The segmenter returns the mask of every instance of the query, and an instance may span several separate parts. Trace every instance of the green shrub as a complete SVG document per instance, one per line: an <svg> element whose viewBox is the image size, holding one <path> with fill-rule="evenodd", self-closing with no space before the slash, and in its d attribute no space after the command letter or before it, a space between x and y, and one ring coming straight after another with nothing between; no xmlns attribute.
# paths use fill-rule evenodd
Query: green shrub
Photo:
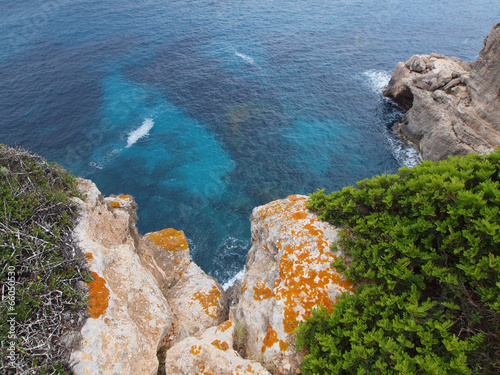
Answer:
<svg viewBox="0 0 500 375"><path fill-rule="evenodd" d="M471 155L440 162L426 162L411 169L403 168L395 175L385 175L359 182L356 187L347 187L328 196L322 191L311 194L309 208L318 213L321 219L344 227L338 246L344 249L350 260L349 265L339 261L332 265L345 272L345 276L356 285L356 294L343 294L332 312L316 311L309 320L299 327L298 336L299 344L307 350L302 369L305 374L499 374L500 369L500 151L487 155Z"/></svg>
<svg viewBox="0 0 500 375"><path fill-rule="evenodd" d="M72 239L71 234L77 211L70 198L79 194L76 190L76 178L61 168L21 149L14 149L0 144L0 283L3 287L0 305L0 335L2 339L2 349L0 353L0 372L22 374L63 374L72 372L69 362L70 349L62 337L80 329L87 314L86 293L78 288L78 281L90 280L82 254Z"/></svg>

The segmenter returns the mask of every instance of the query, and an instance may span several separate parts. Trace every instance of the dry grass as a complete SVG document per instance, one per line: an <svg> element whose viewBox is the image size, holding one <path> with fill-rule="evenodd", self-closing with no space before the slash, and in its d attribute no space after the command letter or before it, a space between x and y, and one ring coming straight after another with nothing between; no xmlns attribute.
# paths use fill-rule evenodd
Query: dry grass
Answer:
<svg viewBox="0 0 500 375"><path fill-rule="evenodd" d="M75 345L77 335L87 316L86 291L80 287L82 281L91 280L83 255L72 238L72 229L77 215L75 206L70 201L71 196L77 195L75 178L58 166L48 163L43 159L24 150L0 145L0 282L3 286L0 310L2 345L0 357L0 373L35 374L73 373L69 361L71 346ZM12 342L15 360L9 361L7 349ZM6 297L9 290L15 290L15 301L10 302ZM11 332L9 318L16 318Z"/></svg>

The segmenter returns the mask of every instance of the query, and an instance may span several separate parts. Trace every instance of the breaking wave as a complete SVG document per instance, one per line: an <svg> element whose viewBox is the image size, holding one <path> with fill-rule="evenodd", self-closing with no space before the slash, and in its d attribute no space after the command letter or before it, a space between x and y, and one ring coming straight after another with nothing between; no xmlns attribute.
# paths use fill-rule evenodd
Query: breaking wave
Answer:
<svg viewBox="0 0 500 375"><path fill-rule="evenodd" d="M389 81L391 77L390 73L386 71L371 69L373 70L368 70L363 73L363 76L367 78L369 85L375 93L380 93L386 88Z"/></svg>
<svg viewBox="0 0 500 375"><path fill-rule="evenodd" d="M240 53L236 51L235 54L237 56L244 60L247 63L251 65L255 65L255 62L253 58L249 56L242 53Z"/></svg>
<svg viewBox="0 0 500 375"><path fill-rule="evenodd" d="M153 119L149 118L145 119L141 126L135 130L131 132L128 136L126 148L130 147L134 144L140 139L148 135L150 130L151 130L154 125L154 123Z"/></svg>

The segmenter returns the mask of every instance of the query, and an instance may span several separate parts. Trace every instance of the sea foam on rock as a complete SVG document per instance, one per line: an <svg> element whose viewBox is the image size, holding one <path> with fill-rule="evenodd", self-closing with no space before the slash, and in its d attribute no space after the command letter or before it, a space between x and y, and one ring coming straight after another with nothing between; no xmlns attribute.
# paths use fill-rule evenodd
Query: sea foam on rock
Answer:
<svg viewBox="0 0 500 375"><path fill-rule="evenodd" d="M436 54L412 56L406 63L398 63L384 95L392 99L407 111L396 128L406 138L419 145L423 158L429 160L444 160L450 155L465 155L470 153L487 152L500 144L500 24L493 28L484 41L484 46L479 55L479 59L469 64L457 58Z"/></svg>

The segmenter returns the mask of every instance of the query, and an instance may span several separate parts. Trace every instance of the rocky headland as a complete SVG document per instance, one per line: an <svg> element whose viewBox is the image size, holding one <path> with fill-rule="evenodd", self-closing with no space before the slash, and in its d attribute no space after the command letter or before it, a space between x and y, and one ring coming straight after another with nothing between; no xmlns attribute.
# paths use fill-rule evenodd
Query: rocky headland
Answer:
<svg viewBox="0 0 500 375"><path fill-rule="evenodd" d="M135 226L137 205L130 195L103 197L93 182L79 178L79 189L86 200L74 198L81 210L74 237L85 254L95 280L87 284L90 308L89 317L79 335L73 338L75 348L71 356L76 374L229 374L299 374L302 355L296 351L294 328L306 318L313 307L330 308L340 294L351 289L350 285L329 266L339 254L331 253L330 246L337 238L337 229L332 225L322 222L306 208L307 197L296 195L255 208L251 217L253 245L248 255L244 277L231 290L225 291L216 280L206 274L190 259L188 243L182 230L166 229L140 236Z"/></svg>
<svg viewBox="0 0 500 375"><path fill-rule="evenodd" d="M76 374L167 374L171 375L212 374L299 374L303 355L295 346L295 330L300 322L307 318L313 307L331 308L340 294L353 291L351 285L331 267L331 262L344 254L332 252L331 245L338 240L338 228L321 221L306 208L307 196L295 195L254 208L251 216L252 246L248 254L243 278L227 291L214 279L203 272L190 258L188 242L183 232L170 228L140 236L135 226L137 205L130 195L104 197L90 180L79 179L79 189L86 200L74 198L81 210L74 237L88 259L89 267L95 279L87 284L90 308L89 317L80 333L73 338L74 348L71 356ZM500 144L500 23L488 35L478 60L470 63L451 57L436 54L412 56L406 63L399 63L385 93L407 111L397 128L405 138L418 144L425 159L440 160L449 156L488 151Z"/></svg>
<svg viewBox="0 0 500 375"><path fill-rule="evenodd" d="M468 63L457 58L433 53L429 55L414 55L405 63L399 62L384 94L406 110L402 120L395 125L395 130L408 140L418 145L424 159L435 161L445 159L449 156L465 155L471 153L487 152L500 145L500 24L496 24L484 40L484 48L480 51L478 60Z"/></svg>

